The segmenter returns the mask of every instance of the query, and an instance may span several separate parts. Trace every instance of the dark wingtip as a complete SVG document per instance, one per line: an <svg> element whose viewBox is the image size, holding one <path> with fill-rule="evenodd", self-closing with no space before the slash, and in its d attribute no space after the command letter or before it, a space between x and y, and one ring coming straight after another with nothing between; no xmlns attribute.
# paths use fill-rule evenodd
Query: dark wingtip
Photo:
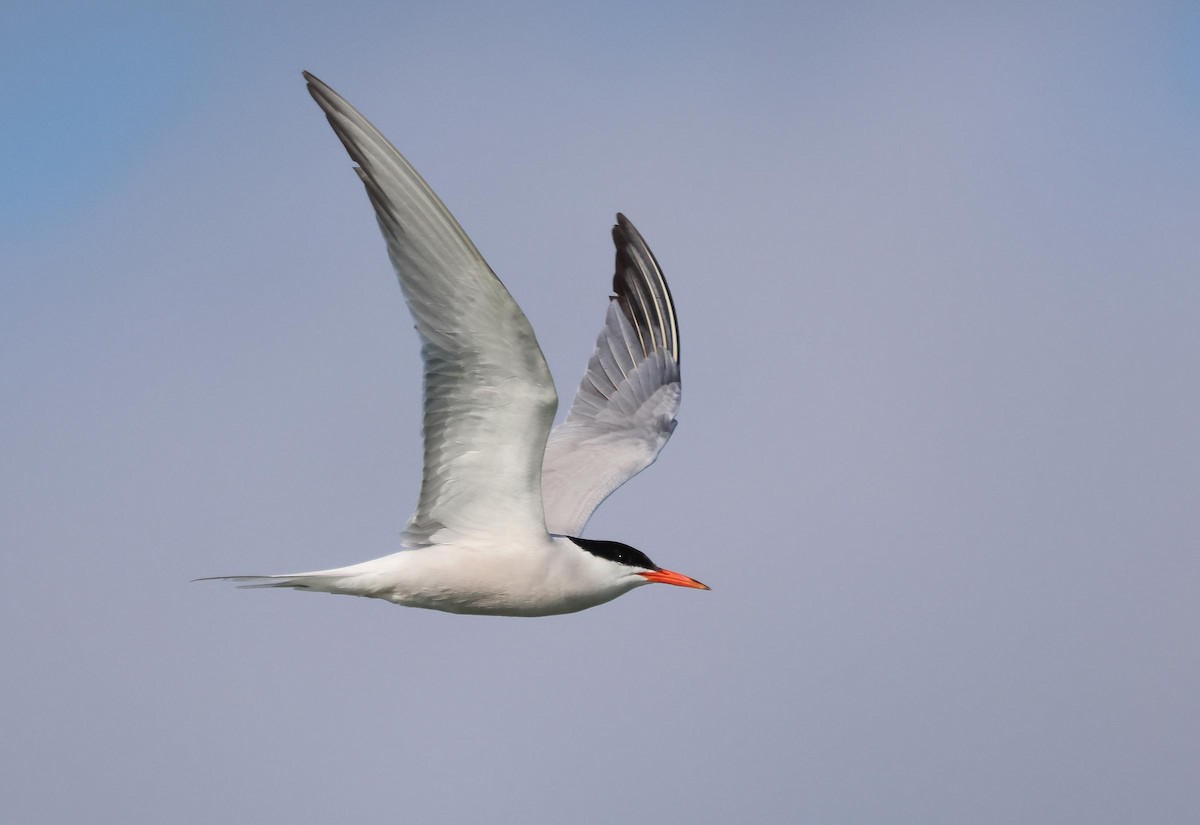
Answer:
<svg viewBox="0 0 1200 825"><path fill-rule="evenodd" d="M302 70L302 76L310 93L315 96L317 88L329 88L321 80L311 73L306 70Z"/></svg>
<svg viewBox="0 0 1200 825"><path fill-rule="evenodd" d="M625 242L635 239L641 240L644 245L644 240L632 222L622 213L619 212L616 215L616 222L612 229L612 234L615 242L619 245Z"/></svg>
<svg viewBox="0 0 1200 825"><path fill-rule="evenodd" d="M680 345L678 328L672 295L661 267L649 246L634 224L622 213L618 211L612 233L616 254L613 288L614 297L642 340L644 355L659 348L668 351L675 362L680 363Z"/></svg>

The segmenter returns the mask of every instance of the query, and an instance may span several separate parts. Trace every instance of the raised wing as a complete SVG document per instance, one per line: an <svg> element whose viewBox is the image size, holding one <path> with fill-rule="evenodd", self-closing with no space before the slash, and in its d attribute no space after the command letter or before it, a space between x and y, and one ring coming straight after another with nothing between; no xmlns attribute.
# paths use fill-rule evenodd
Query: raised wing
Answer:
<svg viewBox="0 0 1200 825"><path fill-rule="evenodd" d="M552 533L579 536L597 506L620 485L653 463L674 429L680 400L679 338L673 302L660 267L638 230L620 213L612 232L617 251L613 290L604 325L568 415L551 433L542 467L542 490L547 529Z"/></svg>
<svg viewBox="0 0 1200 825"><path fill-rule="evenodd" d="M545 534L540 483L543 452L558 401L552 379L526 317L439 198L400 153L359 112L325 84L306 72L307 86L350 155L365 186L422 343L424 370L424 466L418 506L405 531L405 546L438 544L456 535Z"/></svg>

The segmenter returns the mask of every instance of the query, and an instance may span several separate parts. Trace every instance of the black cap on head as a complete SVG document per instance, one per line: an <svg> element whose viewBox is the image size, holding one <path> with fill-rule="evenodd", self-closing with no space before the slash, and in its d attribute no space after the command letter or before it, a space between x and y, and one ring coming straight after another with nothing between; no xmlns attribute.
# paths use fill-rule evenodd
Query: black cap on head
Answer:
<svg viewBox="0 0 1200 825"><path fill-rule="evenodd" d="M635 568L656 571L661 569L639 550L623 543L612 541L587 539L575 537L568 537L573 542L586 551L598 557Z"/></svg>

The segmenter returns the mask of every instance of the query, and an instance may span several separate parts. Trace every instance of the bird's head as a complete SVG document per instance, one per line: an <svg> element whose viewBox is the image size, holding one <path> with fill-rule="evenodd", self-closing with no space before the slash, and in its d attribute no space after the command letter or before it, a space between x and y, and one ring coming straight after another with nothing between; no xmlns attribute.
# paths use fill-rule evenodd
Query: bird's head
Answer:
<svg viewBox="0 0 1200 825"><path fill-rule="evenodd" d="M623 578L629 587L634 587L649 583L660 583L706 590L711 589L700 582L682 574L664 569L655 564L643 553L635 548L619 542L571 537L570 540L585 551L616 566L615 573Z"/></svg>

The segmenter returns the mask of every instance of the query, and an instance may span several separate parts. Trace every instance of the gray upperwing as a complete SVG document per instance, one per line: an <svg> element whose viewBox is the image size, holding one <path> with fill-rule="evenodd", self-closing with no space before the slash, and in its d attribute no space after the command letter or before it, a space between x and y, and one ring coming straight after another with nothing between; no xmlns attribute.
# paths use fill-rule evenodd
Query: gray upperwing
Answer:
<svg viewBox="0 0 1200 825"><path fill-rule="evenodd" d="M438 197L401 154L357 110L321 81L305 72L309 90L353 160L373 206L391 259L422 342L424 370L424 467L419 501L404 538L408 546L435 542L443 527L460 534L545 534L540 485L544 448L557 404L553 382L527 318Z"/></svg>

